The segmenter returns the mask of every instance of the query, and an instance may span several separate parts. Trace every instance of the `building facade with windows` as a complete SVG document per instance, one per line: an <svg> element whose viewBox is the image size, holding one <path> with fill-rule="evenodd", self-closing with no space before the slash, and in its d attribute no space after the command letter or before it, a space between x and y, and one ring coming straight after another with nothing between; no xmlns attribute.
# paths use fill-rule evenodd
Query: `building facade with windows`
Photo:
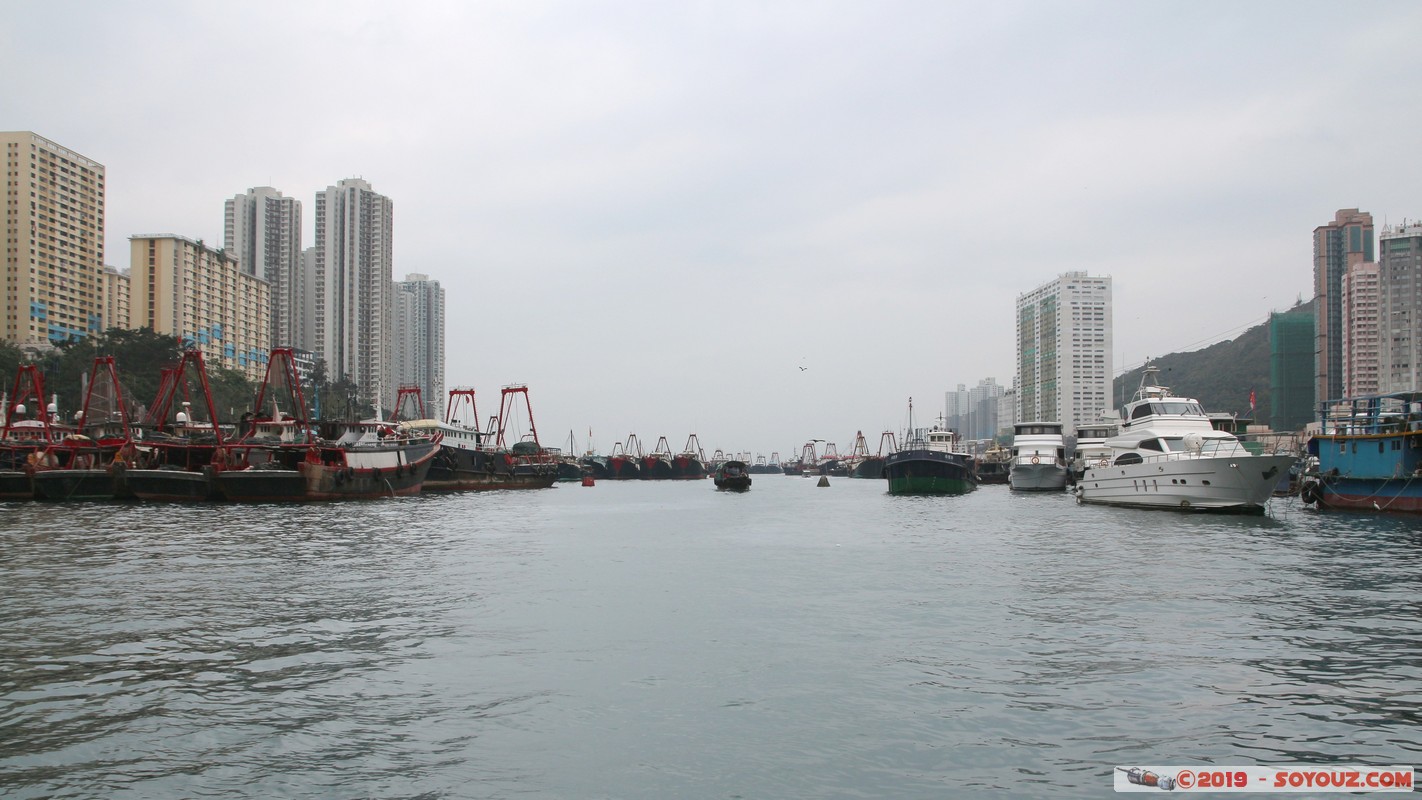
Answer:
<svg viewBox="0 0 1422 800"><path fill-rule="evenodd" d="M114 267L105 266L101 274L101 301L100 308L101 324L100 329L105 331L111 328L126 328L130 327L131 301L131 282L129 270L121 271Z"/></svg>
<svg viewBox="0 0 1422 800"><path fill-rule="evenodd" d="M1093 277L1084 272L1069 272L1017 298L1017 387L1019 403L1019 421L1051 421L1063 423L1068 431L1097 421L1111 409L1112 329L1111 277Z"/></svg>
<svg viewBox="0 0 1422 800"><path fill-rule="evenodd" d="M439 283L422 274L408 274L405 280L395 284L394 301L393 373L397 387L413 386L419 388L427 416L442 419L445 402L444 351L445 316L445 294Z"/></svg>
<svg viewBox="0 0 1422 800"><path fill-rule="evenodd" d="M1352 397L1377 393L1379 385L1380 346L1379 327L1379 265L1369 260L1350 265L1344 274L1340 289L1342 298L1342 363L1343 381L1342 396Z"/></svg>
<svg viewBox="0 0 1422 800"><path fill-rule="evenodd" d="M240 270L268 282L271 299L271 341L275 347L303 347L307 344L301 338L301 316L303 312L305 283L302 276L301 203L273 187L255 187L224 202L225 251L238 261Z"/></svg>
<svg viewBox="0 0 1422 800"><path fill-rule="evenodd" d="M395 395L391 365L392 264L393 205L390 199L373 191L369 183L360 179L345 179L317 194L315 209L315 237L312 271L312 348L325 363L328 380L350 379L357 387L361 401L389 407Z"/></svg>
<svg viewBox="0 0 1422 800"><path fill-rule="evenodd" d="M1405 223L1383 229L1380 239L1380 254L1378 266L1378 285L1379 383L1378 392L1417 391L1422 388L1422 223Z"/></svg>
<svg viewBox="0 0 1422 800"><path fill-rule="evenodd" d="M4 339L17 345L42 348L95 335L102 330L101 284L104 261L105 197L105 166L30 131L0 132L0 158L4 166L3 218L4 248L3 275Z"/></svg>
<svg viewBox="0 0 1422 800"><path fill-rule="evenodd" d="M1363 262L1375 262L1373 221L1369 213L1354 208L1337 210L1333 222L1315 228L1313 242L1315 301L1315 404L1345 396L1343 353L1343 341L1346 322L1345 302L1342 287L1344 278L1350 267Z"/></svg>
<svg viewBox="0 0 1422 800"><path fill-rule="evenodd" d="M237 370L256 383L263 380L270 349L270 290L265 280L241 271L237 261L224 251L211 249L202 242L170 234L131 236L131 292L129 328L148 327L158 333L176 336L186 344L202 350L206 364Z"/></svg>

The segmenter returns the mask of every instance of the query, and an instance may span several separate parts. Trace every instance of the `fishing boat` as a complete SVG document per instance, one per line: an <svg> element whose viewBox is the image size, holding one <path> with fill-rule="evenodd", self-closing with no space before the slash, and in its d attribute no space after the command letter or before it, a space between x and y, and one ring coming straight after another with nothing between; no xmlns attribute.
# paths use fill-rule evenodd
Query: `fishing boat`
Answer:
<svg viewBox="0 0 1422 800"><path fill-rule="evenodd" d="M222 433L212 399L202 354L198 349L184 351L176 367L161 369L158 393L140 425L143 437L136 445L136 458L122 468L128 488L139 500L179 502L216 500L219 496L213 461L221 463ZM199 397L199 404L194 404L192 397Z"/></svg>
<svg viewBox="0 0 1422 800"><path fill-rule="evenodd" d="M960 447L960 440L956 432L936 424L928 430L914 428L911 398L909 404L909 425L902 447L885 458L884 471L890 494L961 494L974 490L978 483L972 456Z"/></svg>
<svg viewBox="0 0 1422 800"><path fill-rule="evenodd" d="M993 441L976 459L976 468L980 484L999 485L1008 483L1013 460L1011 450Z"/></svg>
<svg viewBox="0 0 1422 800"><path fill-rule="evenodd" d="M897 445L893 431L886 431L881 432L881 437L877 453L871 455L867 454L855 464L850 474L852 478L869 479L883 479L886 459L888 454L897 450Z"/></svg>
<svg viewBox="0 0 1422 800"><path fill-rule="evenodd" d="M1148 364L1134 399L1123 410L1119 433L1105 442L1111 452L1088 464L1074 491L1079 502L1118 506L1180 510L1262 513L1280 478L1295 460L1292 456L1255 455L1232 433L1216 429L1197 400L1176 395L1159 383L1159 369Z"/></svg>
<svg viewBox="0 0 1422 800"><path fill-rule="evenodd" d="M668 479L674 476L672 463L674 458L667 440L665 436L661 436L653 450L642 457L640 463L640 478L645 479Z"/></svg>
<svg viewBox="0 0 1422 800"><path fill-rule="evenodd" d="M450 390L443 421L421 418L400 423L402 429L441 435L440 446L423 484L425 491L453 491L548 488L558 480L562 461L561 454L541 447L538 443L526 386L512 385L502 388L500 415L490 417L486 430L479 430L476 391L469 387L458 387ZM518 397L523 397L533 433L530 442L520 442L511 447L506 444ZM407 387L406 393L418 392L414 387ZM397 410L402 407L397 400Z"/></svg>
<svg viewBox="0 0 1422 800"><path fill-rule="evenodd" d="M223 444L217 474L219 488L226 499L242 502L326 501L344 499L370 499L418 494L439 446L441 433L398 429L395 423L379 419L323 422L319 437L306 416L306 406L291 348L272 349L255 412L245 416L237 440Z"/></svg>
<svg viewBox="0 0 1422 800"><path fill-rule="evenodd" d="M60 424L57 409L57 399L45 406L43 377L37 365L23 364L17 369L13 390L5 401L4 425L0 432L0 500L29 500L35 497L32 477L36 464L48 447L74 432L72 428Z"/></svg>
<svg viewBox="0 0 1422 800"><path fill-rule="evenodd" d="M32 478L36 499L54 501L71 501L125 499L131 498L121 468L133 455L133 435L128 412L113 356L96 357L92 367L83 405L75 424L75 430L37 454Z"/></svg>
<svg viewBox="0 0 1422 800"><path fill-rule="evenodd" d="M1300 485L1300 495L1303 502L1319 509L1412 512L1422 511L1422 392L1398 392L1323 403L1320 411L1321 429L1307 443L1309 468Z"/></svg>
<svg viewBox="0 0 1422 800"><path fill-rule="evenodd" d="M629 435L626 444L614 443L607 460L608 477L615 480L636 479L641 477L641 461L643 454L639 438L634 433Z"/></svg>
<svg viewBox="0 0 1422 800"><path fill-rule="evenodd" d="M1057 422L1024 422L1015 424L1012 446L1012 457L1008 480L1010 487L1018 491L1062 491L1067 483L1067 468L1062 424Z"/></svg>
<svg viewBox="0 0 1422 800"><path fill-rule="evenodd" d="M752 484L752 478L748 467L744 461L734 459L725 461L718 466L713 475L713 482L717 490L743 492L749 490Z"/></svg>
<svg viewBox="0 0 1422 800"><path fill-rule="evenodd" d="M700 445L697 435L693 432L689 437L683 451L672 457L672 479L703 479L707 476L706 457Z"/></svg>

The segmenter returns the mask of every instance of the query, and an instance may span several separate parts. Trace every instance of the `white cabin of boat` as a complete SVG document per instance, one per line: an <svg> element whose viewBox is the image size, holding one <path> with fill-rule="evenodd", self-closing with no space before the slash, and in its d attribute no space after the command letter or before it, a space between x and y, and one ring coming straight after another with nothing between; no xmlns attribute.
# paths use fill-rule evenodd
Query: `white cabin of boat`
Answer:
<svg viewBox="0 0 1422 800"><path fill-rule="evenodd" d="M1012 444L1012 454L1014 459L1022 463L1035 457L1039 462L1065 464L1065 448L1062 423L1058 422L1035 421L1014 423L1014 436Z"/></svg>

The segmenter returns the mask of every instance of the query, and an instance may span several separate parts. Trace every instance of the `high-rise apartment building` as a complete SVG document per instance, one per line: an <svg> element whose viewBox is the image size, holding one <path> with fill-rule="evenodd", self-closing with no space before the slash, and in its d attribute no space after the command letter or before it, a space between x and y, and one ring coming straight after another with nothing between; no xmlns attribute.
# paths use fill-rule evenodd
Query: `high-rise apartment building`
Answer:
<svg viewBox="0 0 1422 800"><path fill-rule="evenodd" d="M1385 228L1381 235L1378 271L1378 320L1380 373L1378 392L1417 391L1422 388L1422 223L1405 223Z"/></svg>
<svg viewBox="0 0 1422 800"><path fill-rule="evenodd" d="M300 271L303 265L301 239L301 203L273 188L255 187L224 202L225 250L238 261L241 271L265 280L270 288L272 308L270 340L275 347L304 347L308 344L300 338L305 285Z"/></svg>
<svg viewBox="0 0 1422 800"><path fill-rule="evenodd" d="M393 373L397 387L414 386L419 387L427 415L436 418L442 418L445 399L445 383L444 370L445 294L439 283L422 274L409 274L404 281L396 282L394 293Z"/></svg>
<svg viewBox="0 0 1422 800"><path fill-rule="evenodd" d="M390 370L393 206L389 198L374 192L365 180L344 179L316 195L314 261L312 278L315 290L312 306L313 339L311 348L326 364L326 373L331 380L349 379L356 385L362 401L388 406L396 394Z"/></svg>
<svg viewBox="0 0 1422 800"><path fill-rule="evenodd" d="M1345 304L1342 288L1343 280L1350 267L1358 263L1375 261L1373 223L1371 215L1354 208L1337 210L1334 222L1315 228L1314 235L1315 328L1315 381L1314 400L1316 404L1344 396L1343 335L1345 324Z"/></svg>
<svg viewBox="0 0 1422 800"><path fill-rule="evenodd" d="M1271 314L1268 325L1270 352L1270 394L1269 425L1272 430L1284 432L1300 430L1317 416L1312 402L1314 379L1315 313L1306 308Z"/></svg>
<svg viewBox="0 0 1422 800"><path fill-rule="evenodd" d="M0 132L0 153L4 166L3 224L4 240L3 282L4 317L3 338L18 345L43 347L83 338L101 331L101 276L104 262L105 166L30 131Z"/></svg>
<svg viewBox="0 0 1422 800"><path fill-rule="evenodd" d="M1017 354L1020 421L1060 421L1070 430L1096 421L1111 408L1112 330L1111 277L1091 277L1085 272L1069 272L1017 298Z"/></svg>
<svg viewBox="0 0 1422 800"><path fill-rule="evenodd" d="M972 389L960 383L956 391L946 392L946 421L949 428L957 432L966 440L990 439L995 437L999 426L998 403L1005 389L992 378L984 378Z"/></svg>
<svg viewBox="0 0 1422 800"><path fill-rule="evenodd" d="M1377 393L1379 374L1379 268L1376 262L1364 261L1348 266L1341 284L1342 307L1342 346L1343 396L1353 397Z"/></svg>
<svg viewBox="0 0 1422 800"><path fill-rule="evenodd" d="M158 333L176 336L187 345L201 349L208 365L241 371L248 379L259 382L264 378L270 345L270 298L267 282L240 269L237 261L223 251L211 249L200 242L171 234L131 236L131 293L130 328L148 327Z"/></svg>
<svg viewBox="0 0 1422 800"><path fill-rule="evenodd" d="M101 272L100 293L101 300L100 304L101 330L107 330L111 328L129 328L131 309L131 279L129 270L122 271L110 266L105 266Z"/></svg>

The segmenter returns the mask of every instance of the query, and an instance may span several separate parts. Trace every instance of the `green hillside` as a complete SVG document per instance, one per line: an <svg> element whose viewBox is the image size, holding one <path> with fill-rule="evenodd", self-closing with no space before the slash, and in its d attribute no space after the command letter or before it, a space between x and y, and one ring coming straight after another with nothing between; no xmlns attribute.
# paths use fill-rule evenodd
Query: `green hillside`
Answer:
<svg viewBox="0 0 1422 800"><path fill-rule="evenodd" d="M1181 395L1198 399L1208 412L1236 413L1241 417L1249 416L1250 391L1256 394L1256 420L1266 421L1270 404L1270 347L1267 323L1260 323L1236 337L1193 352L1173 353L1151 359L1161 372L1161 382ZM1134 397L1143 369L1137 368L1117 377L1113 386L1113 400L1117 408ZM1312 302L1295 307L1300 310L1312 308Z"/></svg>

